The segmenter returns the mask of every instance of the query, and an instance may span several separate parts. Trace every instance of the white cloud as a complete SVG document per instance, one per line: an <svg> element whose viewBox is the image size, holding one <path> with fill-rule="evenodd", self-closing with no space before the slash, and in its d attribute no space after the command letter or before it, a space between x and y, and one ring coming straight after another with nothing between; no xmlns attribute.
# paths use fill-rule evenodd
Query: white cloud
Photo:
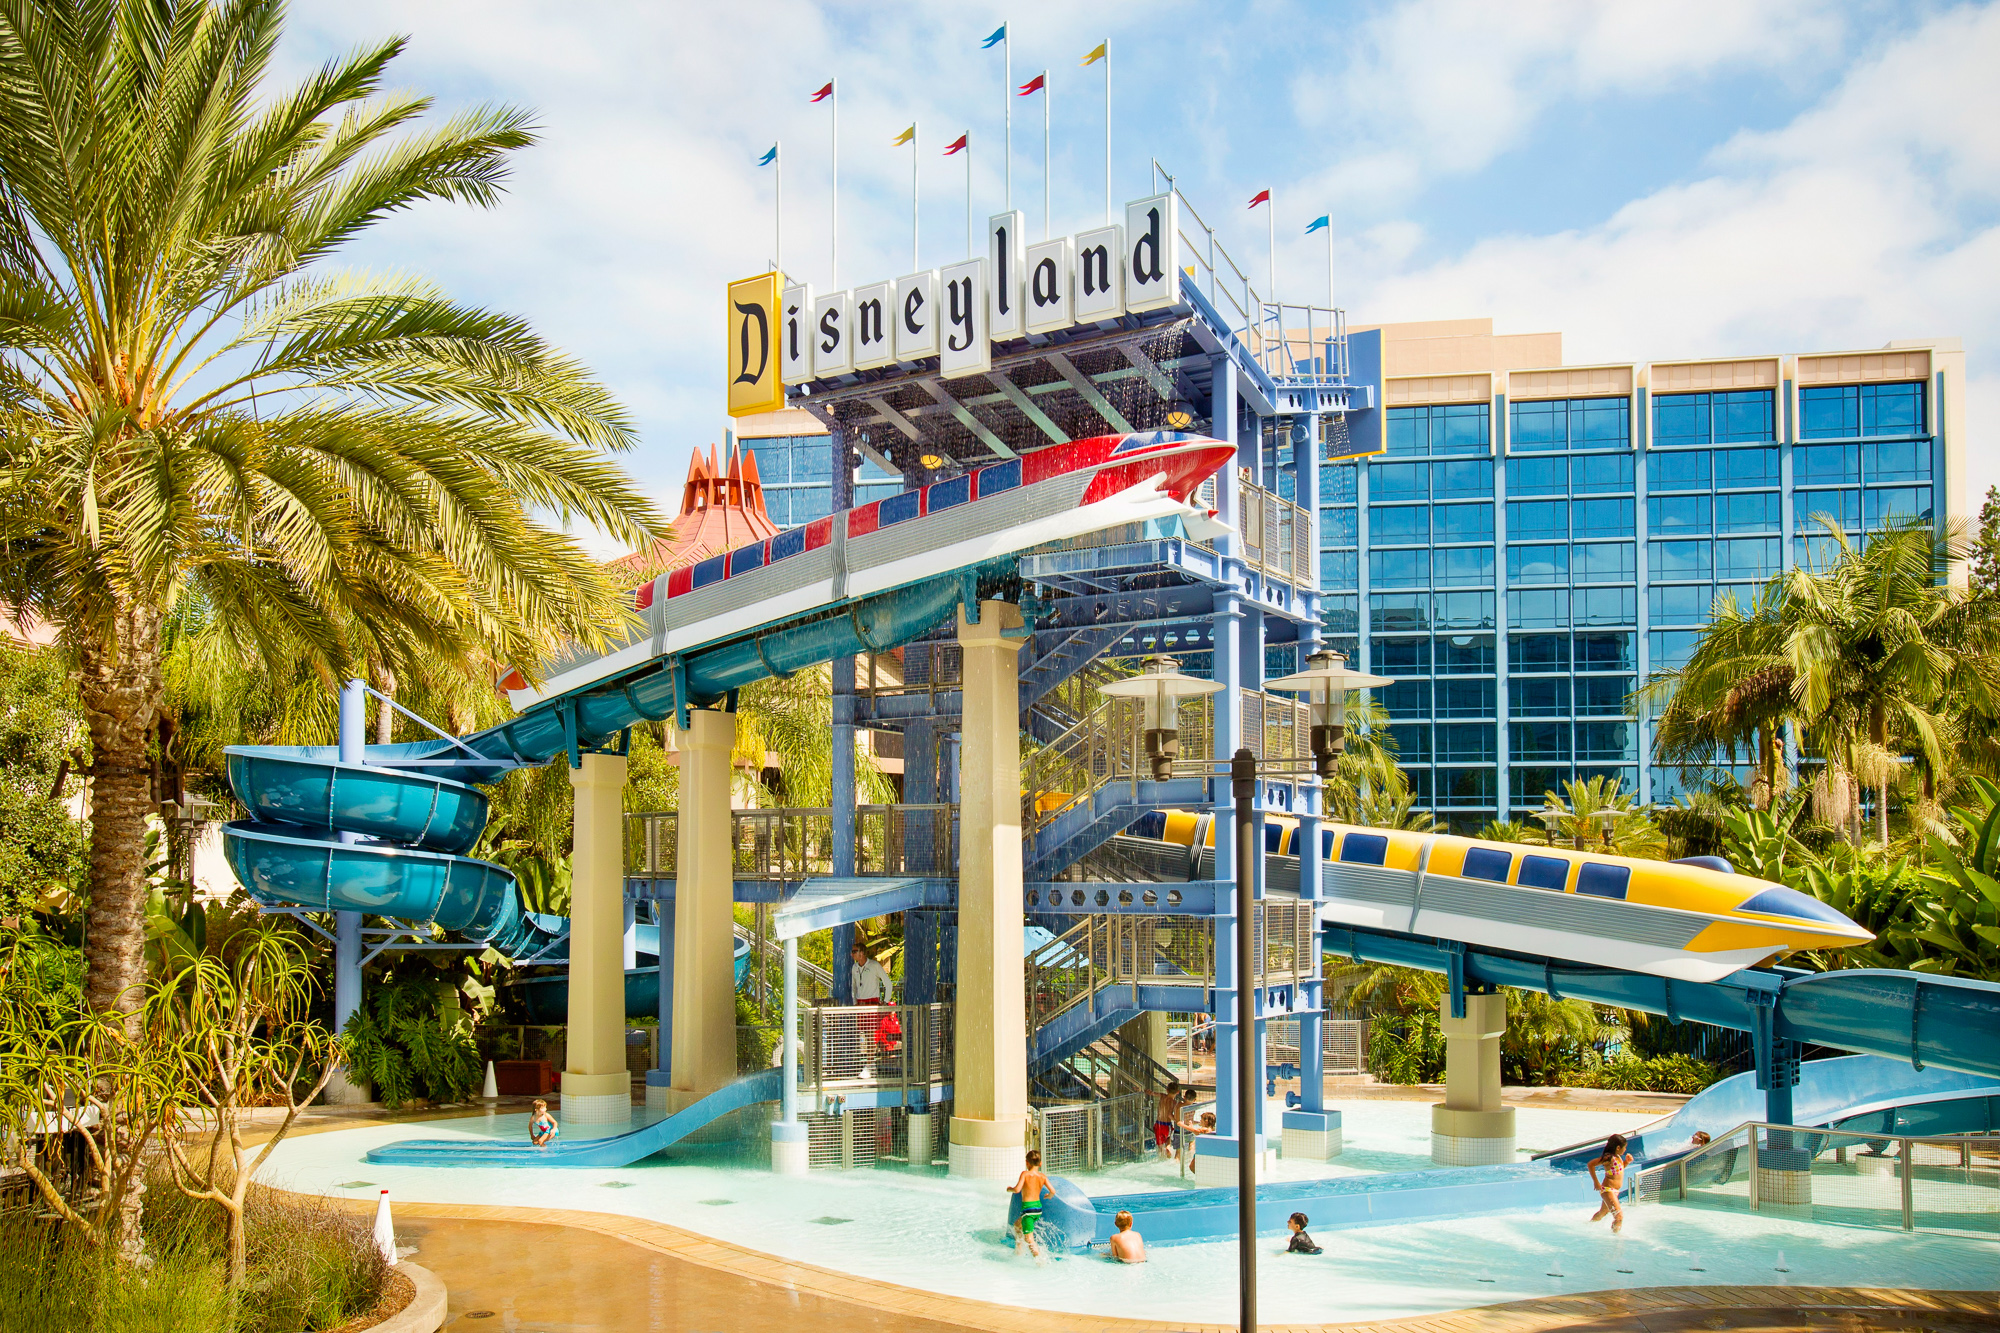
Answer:
<svg viewBox="0 0 2000 1333"><path fill-rule="evenodd" d="M1389 259L1350 301L1370 317L1402 320L1493 313L1502 331L1563 330L1566 358L1573 363L1878 346L1891 340L1958 335L1970 349L1968 498L2000 480L1988 419L2000 406L2000 381L1978 357L2000 337L2000 233L1989 206L2000 191L2000 84L1990 73L2000 62L2000 7L1941 13L1853 68L1824 99L1776 132L1740 136L1713 154L1712 174L1632 200L1599 226L1553 234L1494 236L1441 263L1398 267L1387 250L1355 248L1343 269Z"/></svg>

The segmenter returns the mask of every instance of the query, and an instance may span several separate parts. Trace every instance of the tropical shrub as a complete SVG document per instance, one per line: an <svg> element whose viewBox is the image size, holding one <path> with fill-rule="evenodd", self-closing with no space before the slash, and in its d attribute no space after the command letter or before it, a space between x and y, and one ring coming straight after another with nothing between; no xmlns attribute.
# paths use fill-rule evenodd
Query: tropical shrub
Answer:
<svg viewBox="0 0 2000 1333"><path fill-rule="evenodd" d="M1369 1024L1369 1069L1378 1079L1386 1083L1408 1085L1435 1083L1442 1080L1445 1066L1445 1043L1438 1013L1433 1009L1414 1009L1407 1012L1374 1015Z"/></svg>
<svg viewBox="0 0 2000 1333"><path fill-rule="evenodd" d="M350 1065L356 1075L372 1084L379 1100L393 1108L419 1098L435 1102L464 1101L479 1085L483 1071L468 1015L459 1007L452 984L440 980L429 968L413 962L367 980L363 1001L346 1026Z"/></svg>
<svg viewBox="0 0 2000 1333"><path fill-rule="evenodd" d="M1721 1066L1686 1055L1671 1054L1646 1058L1624 1054L1609 1060L1593 1061L1566 1075L1562 1081L1565 1086L1688 1094L1699 1092L1726 1076Z"/></svg>

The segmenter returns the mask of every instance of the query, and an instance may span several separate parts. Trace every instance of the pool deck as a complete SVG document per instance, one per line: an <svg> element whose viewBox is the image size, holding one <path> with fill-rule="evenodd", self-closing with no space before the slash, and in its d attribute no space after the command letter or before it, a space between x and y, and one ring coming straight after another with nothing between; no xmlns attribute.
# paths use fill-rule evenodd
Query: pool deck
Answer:
<svg viewBox="0 0 2000 1333"><path fill-rule="evenodd" d="M481 1205L399 1202L394 1206L399 1236L449 1287L449 1333L542 1329L576 1333L618 1333L636 1327L689 1333L791 1327L851 1333L1229 1333L1234 1325L1166 1323L1014 1307L934 1293L784 1259L649 1220L595 1212ZM1268 1333L1525 1333L1560 1330L1595 1333L1677 1333L1681 1330L1891 1329L2000 1332L2000 1292L1807 1287L1686 1286L1583 1293L1492 1305L1384 1322L1260 1325ZM406 1119L440 1119L455 1112L435 1109L396 1114L372 1106L313 1108L292 1131L307 1134ZM503 1109L525 1109L526 1099L509 1099ZM1434 1096L1419 1089L1396 1089L1405 1096ZM356 1199L347 1205L366 1212L373 1204ZM1590 1098L1589 1109L1616 1109Z"/></svg>

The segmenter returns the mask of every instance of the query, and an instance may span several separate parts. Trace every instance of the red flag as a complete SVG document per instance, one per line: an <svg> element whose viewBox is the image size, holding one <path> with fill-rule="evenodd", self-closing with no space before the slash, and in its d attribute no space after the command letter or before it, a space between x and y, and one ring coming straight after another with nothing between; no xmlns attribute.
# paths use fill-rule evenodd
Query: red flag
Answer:
<svg viewBox="0 0 2000 1333"><path fill-rule="evenodd" d="M1271 199L1271 192L1267 189L1261 191L1250 200L1248 207L1253 208L1260 204L1269 203Z"/></svg>
<svg viewBox="0 0 2000 1333"><path fill-rule="evenodd" d="M1045 85L1045 75L1038 75L1021 87L1018 95L1025 96L1044 89Z"/></svg>
<svg viewBox="0 0 2000 1333"><path fill-rule="evenodd" d="M967 147L969 135L963 134L945 148L942 155L949 156Z"/></svg>
<svg viewBox="0 0 2000 1333"><path fill-rule="evenodd" d="M828 83L812 95L809 102L816 103L827 98L834 93L834 84L832 80Z"/></svg>

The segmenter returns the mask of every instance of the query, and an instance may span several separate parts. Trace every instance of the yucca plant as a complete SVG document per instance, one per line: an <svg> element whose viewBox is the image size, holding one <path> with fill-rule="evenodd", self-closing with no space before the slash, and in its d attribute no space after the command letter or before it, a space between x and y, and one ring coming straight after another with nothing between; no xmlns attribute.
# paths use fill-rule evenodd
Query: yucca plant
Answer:
<svg viewBox="0 0 2000 1333"><path fill-rule="evenodd" d="M511 153L534 140L525 112L482 106L422 127L430 99L382 88L402 41L385 40L328 63L292 88L266 82L285 16L280 0L0 0L0 602L58 627L77 663L94 779L88 1002L133 1013L144 998L144 818L153 811L147 755L163 693L163 630L178 605L197 602L245 657L303 656L327 682L376 662L394 670L427 655L488 653L530 668L556 635L596 644L619 620L614 583L543 514L584 521L636 545L654 535L655 516L609 455L634 443L632 421L593 376L515 317L466 306L412 277L338 273L325 266L349 240L388 215L429 200L493 206Z"/></svg>

